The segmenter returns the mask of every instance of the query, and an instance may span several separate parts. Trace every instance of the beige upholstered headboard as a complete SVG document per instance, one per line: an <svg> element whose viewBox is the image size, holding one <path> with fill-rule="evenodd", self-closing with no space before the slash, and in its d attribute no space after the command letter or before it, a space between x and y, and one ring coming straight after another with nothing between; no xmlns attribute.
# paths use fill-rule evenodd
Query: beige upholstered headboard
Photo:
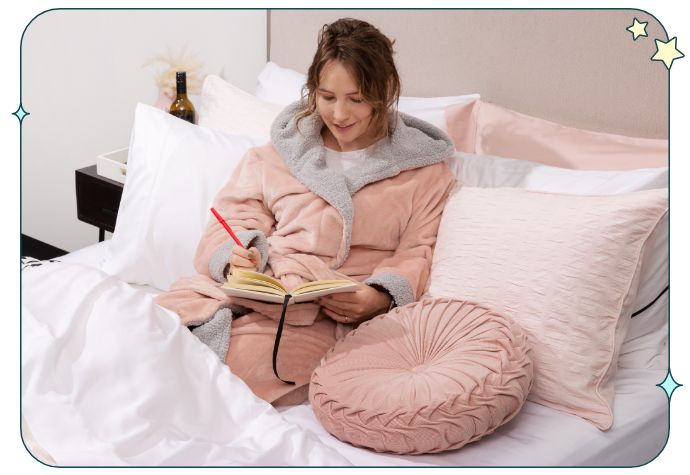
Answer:
<svg viewBox="0 0 690 475"><path fill-rule="evenodd" d="M668 40L665 30L655 18L638 10L269 10L269 59L280 66L306 73L316 49L318 32L324 24L346 16L371 22L391 39L395 39L396 60L403 83L403 96L426 97L480 93L483 100L532 116L583 129L638 137L666 139L668 135L668 71L662 62L650 60L656 51L654 39ZM636 41L626 28L633 24L634 18L647 23L647 37L640 36Z"/></svg>

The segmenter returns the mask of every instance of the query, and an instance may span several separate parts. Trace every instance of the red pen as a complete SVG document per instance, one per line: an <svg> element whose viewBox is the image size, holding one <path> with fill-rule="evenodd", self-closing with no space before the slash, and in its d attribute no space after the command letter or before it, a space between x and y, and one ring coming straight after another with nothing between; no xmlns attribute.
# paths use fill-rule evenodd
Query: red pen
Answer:
<svg viewBox="0 0 690 475"><path fill-rule="evenodd" d="M213 207L211 209L212 212L220 223L228 232L234 240L236 244L244 248L244 247L235 235L229 226L225 221ZM253 263L255 263L256 262L252 259L248 259Z"/></svg>

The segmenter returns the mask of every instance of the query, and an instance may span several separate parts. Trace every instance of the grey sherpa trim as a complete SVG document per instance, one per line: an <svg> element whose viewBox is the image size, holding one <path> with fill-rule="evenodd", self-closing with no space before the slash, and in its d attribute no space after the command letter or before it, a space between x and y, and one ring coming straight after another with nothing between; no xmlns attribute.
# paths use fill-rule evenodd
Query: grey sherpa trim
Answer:
<svg viewBox="0 0 690 475"><path fill-rule="evenodd" d="M451 156L455 150L452 140L439 129L428 123L404 113L391 113L393 119L397 115L395 132L382 147L376 147L373 153L367 157L361 165L349 169L343 174L326 166L325 149L321 133L324 123L319 115L315 114L300 121L301 136L295 125L295 117L300 109L300 100L289 105L277 116L272 125L270 134L273 145L285 162L293 175L310 190L336 208L342 216L346 230L346 250L342 260L333 269L340 267L349 254L354 213L354 207L351 197L360 189L368 184L395 176L404 171L438 163Z"/></svg>
<svg viewBox="0 0 690 475"><path fill-rule="evenodd" d="M218 309L210 320L206 323L191 330L196 337L218 355L219 359L224 363L227 354L230 338L232 318L232 312L229 307L223 306Z"/></svg>
<svg viewBox="0 0 690 475"><path fill-rule="evenodd" d="M232 254L232 248L236 244L231 237L227 243L222 246L213 254L209 260L209 270L213 279L220 283L224 283L227 279L226 277L229 271L229 259ZM259 272L264 273L268 254L268 242L263 232L259 230L248 230L235 233L237 237L245 248L255 247L260 251L262 264Z"/></svg>
<svg viewBox="0 0 690 475"><path fill-rule="evenodd" d="M369 285L375 284L383 287L390 292L395 301L396 307L402 307L414 301L414 297L410 286L406 280L398 274L392 273L382 273L371 277L363 281L364 284Z"/></svg>

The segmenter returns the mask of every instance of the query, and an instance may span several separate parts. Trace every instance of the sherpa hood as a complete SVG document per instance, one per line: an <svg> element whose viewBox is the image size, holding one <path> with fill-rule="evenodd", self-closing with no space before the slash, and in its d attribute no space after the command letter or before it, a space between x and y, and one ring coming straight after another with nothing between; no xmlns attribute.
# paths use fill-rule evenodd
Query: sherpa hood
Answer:
<svg viewBox="0 0 690 475"><path fill-rule="evenodd" d="M276 118L271 127L270 135L273 146L287 165L294 177L312 191L337 209L343 217L347 235L347 251L339 266L345 261L350 247L354 208L351 197L364 186L377 181L395 176L404 171L438 163L451 156L455 150L452 140L438 128L426 122L404 113L398 112L395 133L386 141L382 141L362 163L343 172L328 168L326 164L325 149L321 133L325 122L317 113L300 121L300 132L295 125L295 118L300 109L300 101L296 101L287 106Z"/></svg>
<svg viewBox="0 0 690 475"><path fill-rule="evenodd" d="M342 173L350 196L367 184L397 175L403 171L438 163L451 156L455 150L452 140L438 128L426 122L404 113L398 112L394 135L375 149L373 153L367 156L363 163ZM338 171L327 169L324 144L321 134L324 124L323 120L317 113L300 121L300 132L295 125L295 118L300 109L300 101L295 101L286 107L276 118L271 127L270 135L272 143L295 177L317 194L322 195L311 187L313 173L328 172L324 185L331 181L331 176L342 175Z"/></svg>

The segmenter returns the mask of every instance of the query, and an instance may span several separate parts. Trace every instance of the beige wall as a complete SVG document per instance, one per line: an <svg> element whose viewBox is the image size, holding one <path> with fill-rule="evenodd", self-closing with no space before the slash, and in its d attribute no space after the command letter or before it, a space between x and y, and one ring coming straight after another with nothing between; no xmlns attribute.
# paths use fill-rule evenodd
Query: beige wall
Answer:
<svg viewBox="0 0 690 475"><path fill-rule="evenodd" d="M98 242L98 229L77 219L74 177L76 169L95 164L97 155L129 146L136 102L154 104L158 94L153 81L154 67L139 69L145 59L154 54L165 52L167 44L178 50L187 42L190 49L196 51L206 73L222 76L239 88L253 94L256 87L256 78L266 62L266 10L164 11L107 10L81 11L57 10L40 15L28 27L22 41L22 100L24 109L31 114L24 119L22 129L22 233L68 251L73 251ZM201 99L192 97L195 107L199 108Z"/></svg>
<svg viewBox="0 0 690 475"><path fill-rule="evenodd" d="M668 132L668 72L661 62L649 61L656 51L655 37L667 41L666 33L656 19L638 10L463 10L271 10L271 32L270 59L281 67L293 69L306 74L317 45L317 34L322 26L339 18L352 17L370 22L395 41L396 60L402 79L404 96L447 96L480 93L483 100L532 116L582 129L638 137L666 139ZM648 37L632 41L632 34L626 30L635 17L641 22L648 22L646 30Z"/></svg>

